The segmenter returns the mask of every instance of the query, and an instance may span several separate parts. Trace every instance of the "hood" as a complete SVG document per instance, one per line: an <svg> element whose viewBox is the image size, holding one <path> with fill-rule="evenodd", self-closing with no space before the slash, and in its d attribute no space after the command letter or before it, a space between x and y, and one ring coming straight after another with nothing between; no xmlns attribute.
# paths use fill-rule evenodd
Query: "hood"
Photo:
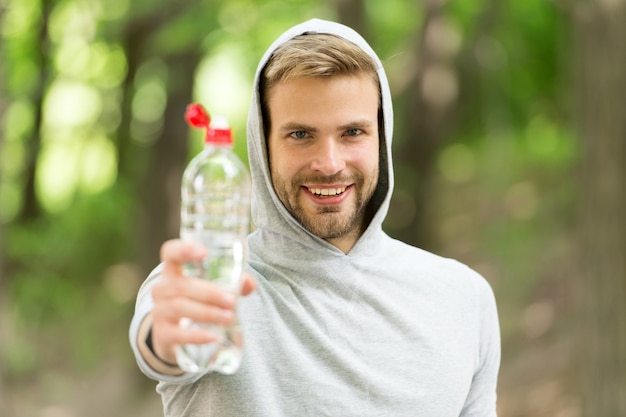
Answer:
<svg viewBox="0 0 626 417"><path fill-rule="evenodd" d="M268 48L258 65L254 81L254 87L247 124L247 139L248 155L252 180L252 219L256 230L278 234L288 241L295 241L316 249L341 251L323 240L313 235L291 216L274 191L271 178L262 118L259 85L262 70L275 50L281 45L292 38L307 32L331 34L342 37L354 43L372 57L378 68L377 72L381 86L384 135L384 139L381 143L381 161L379 182L374 196L376 211L366 231L351 252L363 245L363 241L374 236L382 230L382 223L387 213L393 188L393 176L391 152L391 143L393 128L393 113L389 85L381 61L365 40L353 29L337 23L317 19L313 19L288 29Z"/></svg>

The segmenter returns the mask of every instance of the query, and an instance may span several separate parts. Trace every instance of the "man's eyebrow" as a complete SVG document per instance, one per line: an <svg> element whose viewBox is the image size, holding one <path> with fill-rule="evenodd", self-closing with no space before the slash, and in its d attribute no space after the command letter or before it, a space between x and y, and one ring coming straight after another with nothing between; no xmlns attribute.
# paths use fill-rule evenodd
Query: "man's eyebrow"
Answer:
<svg viewBox="0 0 626 417"><path fill-rule="evenodd" d="M287 132L304 131L312 133L316 133L318 130L317 128L305 124L293 122L289 122L284 124L279 127L279 131L283 132Z"/></svg>
<svg viewBox="0 0 626 417"><path fill-rule="evenodd" d="M345 124L340 126L339 127L338 129L344 131L342 130L357 129L367 129L372 127L373 126L373 122L367 119L359 119L361 120L356 120Z"/></svg>
<svg viewBox="0 0 626 417"><path fill-rule="evenodd" d="M287 122L279 127L279 131L285 133L299 131L305 131L311 133L316 133L320 130L315 127L303 123L293 122ZM337 131L343 131L351 129L370 129L374 124L371 120L365 119L358 119L338 126Z"/></svg>

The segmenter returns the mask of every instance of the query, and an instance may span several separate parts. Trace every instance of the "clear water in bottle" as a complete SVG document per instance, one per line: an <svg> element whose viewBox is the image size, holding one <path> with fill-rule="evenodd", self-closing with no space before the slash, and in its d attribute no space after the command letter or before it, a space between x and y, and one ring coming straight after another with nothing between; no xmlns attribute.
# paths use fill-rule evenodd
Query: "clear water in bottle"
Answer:
<svg viewBox="0 0 626 417"><path fill-rule="evenodd" d="M220 234L213 231L198 232L191 229L183 229L181 238L200 243L210 249L210 253L202 262L185 264L185 272L186 276L210 280L236 295L240 292L242 274L246 257L246 242L235 234L229 233ZM188 319L182 319L181 325L187 327L199 327L209 330L218 337L213 343L201 345L191 344L179 347L177 354L177 362L181 368L189 372L195 372L215 371L225 374L231 374L237 371L241 363L242 349L242 337L240 325L236 320L233 325L226 327L195 323Z"/></svg>
<svg viewBox="0 0 626 417"><path fill-rule="evenodd" d="M192 124L197 127L203 126L208 128L203 151L190 162L183 176L181 198L181 239L196 242L206 247L208 254L203 261L184 265L184 274L192 278L209 280L237 296L241 291L242 277L247 261L247 236L249 231L250 177L244 164L232 151L232 139L230 129L225 121L216 117L211 126L208 115L196 107L202 124ZM194 322L184 317L180 326L205 328L218 336L214 342L202 345L191 344L177 347L177 364L185 371L194 373L212 371L228 374L236 372L240 367L242 355L242 332L237 320L229 327Z"/></svg>

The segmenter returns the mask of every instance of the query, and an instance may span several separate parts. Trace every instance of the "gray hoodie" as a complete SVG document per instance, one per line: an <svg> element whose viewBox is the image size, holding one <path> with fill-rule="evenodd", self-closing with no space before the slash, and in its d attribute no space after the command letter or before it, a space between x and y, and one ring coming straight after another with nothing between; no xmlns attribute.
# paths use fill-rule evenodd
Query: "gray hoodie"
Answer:
<svg viewBox="0 0 626 417"><path fill-rule="evenodd" d="M393 119L390 92L381 62L363 38L351 29L335 23L315 19L289 29L273 43L259 63L248 121L248 150L253 183L252 215L256 230L249 238L250 272L258 282L257 292L240 300L238 310L245 341L242 368L234 375L227 376L219 374L168 376L155 373L142 359L135 342L139 324L152 307L150 290L161 274L159 267L150 275L140 290L130 331L130 338L140 369L148 376L160 381L156 390L161 394L166 416L349 416L492 417L496 415L496 386L500 355L499 328L495 301L490 286L480 275L456 261L439 257L391 238L381 230L393 189L391 146ZM372 56L379 67L384 118L384 141L380 180L376 194L376 212L369 226L348 255L307 231L288 213L273 190L263 132L258 89L260 73L273 51L287 40L305 32L332 33L352 41Z"/></svg>

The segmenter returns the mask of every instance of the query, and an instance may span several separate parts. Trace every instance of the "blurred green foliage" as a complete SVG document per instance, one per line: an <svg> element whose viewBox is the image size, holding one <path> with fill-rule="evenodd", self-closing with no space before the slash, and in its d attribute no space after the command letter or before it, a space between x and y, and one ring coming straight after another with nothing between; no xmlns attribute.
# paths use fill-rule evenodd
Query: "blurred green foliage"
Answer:
<svg viewBox="0 0 626 417"><path fill-rule="evenodd" d="M79 373L99 368L105 356L126 364L135 373L125 337L136 292L151 265L139 256L147 241L139 225L153 207L138 197L156 168L150 168L160 141L188 141L187 159L200 149L200 132L163 139L164 128L183 121L164 118L169 101L191 79L193 90L187 99L202 101L210 111L227 115L234 126L238 152L245 158L245 122L254 71L263 51L285 28L310 17L341 19L335 3L306 0L276 1L172 0L5 0L0 3L0 88L0 185L0 313L3 317L0 377L9 384L31 380L45 367L73 369ZM580 151L571 128L570 51L566 21L551 2L542 0L489 2L440 2L440 8L429 9L430 2L368 0L350 3L364 11L363 29L387 66L394 95L412 94L410 82L428 47L445 58L447 79L456 108L445 118L446 132L432 157L431 189L418 197L410 194L417 180L415 162L395 163L399 187L386 224L391 235L410 235L406 219L415 214L416 198L425 199L435 238L427 249L458 258L484 273L494 287L500 304L505 344L521 332L520 316L535 292L568 256L576 190L572 172ZM397 101L395 110L398 127L412 112L406 101ZM396 143L420 141L420 133L399 130ZM179 63L191 56L197 59L196 72L183 72ZM154 229L176 222L177 213L171 210ZM161 187L176 196L176 180Z"/></svg>

